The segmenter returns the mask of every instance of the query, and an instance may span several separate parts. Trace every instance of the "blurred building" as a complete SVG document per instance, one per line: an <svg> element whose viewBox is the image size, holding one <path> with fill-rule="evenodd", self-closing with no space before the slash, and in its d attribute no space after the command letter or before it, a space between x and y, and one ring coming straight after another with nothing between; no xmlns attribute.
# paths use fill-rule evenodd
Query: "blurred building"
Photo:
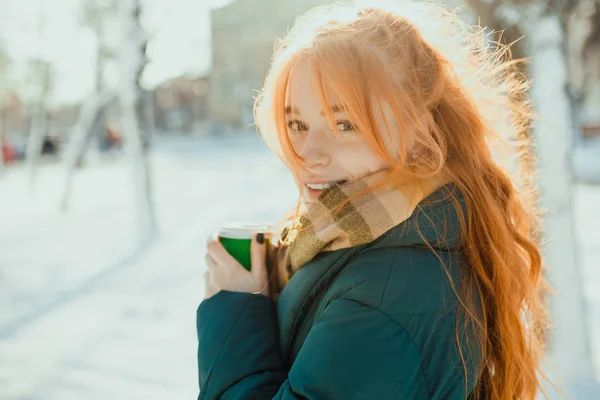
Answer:
<svg viewBox="0 0 600 400"><path fill-rule="evenodd" d="M0 109L0 135L5 140L12 143L16 143L20 146L24 145L30 132L31 126L31 106L26 104L15 94L11 93L8 97L4 107ZM68 130L77 120L79 112L79 105L72 105L68 106L55 107L46 109L46 136L51 137L60 142L64 141L68 135Z"/></svg>
<svg viewBox="0 0 600 400"><path fill-rule="evenodd" d="M212 71L210 77L210 109L211 119L236 126L247 126L253 122L252 109L256 93L262 86L270 64L276 37L283 37L294 21L295 17L318 5L331 3L331 0L312 0L292 1L270 0L235 0L222 8L211 11L212 38Z"/></svg>
<svg viewBox="0 0 600 400"><path fill-rule="evenodd" d="M154 90L154 115L155 123L157 128L164 131L185 132L191 132L199 130L198 127L204 124L209 118L209 85L208 78L204 77L195 78L179 77L162 84Z"/></svg>
<svg viewBox="0 0 600 400"><path fill-rule="evenodd" d="M234 0L227 5L211 11L212 41L212 69L210 77L210 115L212 120L234 126L246 127L253 122L252 110L255 96L262 87L270 64L276 38L284 36L296 17L316 6L333 3L335 0L311 0L293 1L271 0ZM454 6L463 6L463 0L446 0L445 3Z"/></svg>
<svg viewBox="0 0 600 400"><path fill-rule="evenodd" d="M29 125L29 112L26 107L16 94L10 93L7 97L4 105L0 110L0 134L4 137L11 137L15 135L21 135L25 136Z"/></svg>

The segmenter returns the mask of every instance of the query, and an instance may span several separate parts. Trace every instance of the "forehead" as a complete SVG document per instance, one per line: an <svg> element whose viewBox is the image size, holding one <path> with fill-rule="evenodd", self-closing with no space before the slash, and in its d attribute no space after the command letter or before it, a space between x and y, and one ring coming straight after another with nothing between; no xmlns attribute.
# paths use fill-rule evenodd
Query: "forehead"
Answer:
<svg viewBox="0 0 600 400"><path fill-rule="evenodd" d="M306 60L301 60L291 69L288 82L286 97L286 107L294 107L302 112L309 111L309 109L316 110L322 110L326 105L329 106L339 103L339 99L334 90L328 88L326 83L323 81L323 77L310 61ZM324 104L324 100L329 104Z"/></svg>

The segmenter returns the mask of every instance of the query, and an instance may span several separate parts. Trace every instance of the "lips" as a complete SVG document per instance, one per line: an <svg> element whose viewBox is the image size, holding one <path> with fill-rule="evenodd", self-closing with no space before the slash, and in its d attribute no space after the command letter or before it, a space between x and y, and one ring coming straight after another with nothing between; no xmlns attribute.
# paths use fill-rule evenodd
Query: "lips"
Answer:
<svg viewBox="0 0 600 400"><path fill-rule="evenodd" d="M337 184L342 184L346 183L346 180L342 180L338 181L327 181L315 182L305 183L306 191L311 199L313 200L319 197L322 192L332 187Z"/></svg>

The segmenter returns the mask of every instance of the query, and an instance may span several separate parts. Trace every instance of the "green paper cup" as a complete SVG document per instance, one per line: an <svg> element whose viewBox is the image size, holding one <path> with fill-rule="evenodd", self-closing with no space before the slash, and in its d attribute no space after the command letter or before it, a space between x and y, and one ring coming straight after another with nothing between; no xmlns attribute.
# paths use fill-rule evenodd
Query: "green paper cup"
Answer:
<svg viewBox="0 0 600 400"><path fill-rule="evenodd" d="M246 269L250 272L251 266L251 242L253 237L260 232L264 233L268 244L271 227L270 225L262 224L227 223L223 225L220 230L218 236L219 240L225 249Z"/></svg>

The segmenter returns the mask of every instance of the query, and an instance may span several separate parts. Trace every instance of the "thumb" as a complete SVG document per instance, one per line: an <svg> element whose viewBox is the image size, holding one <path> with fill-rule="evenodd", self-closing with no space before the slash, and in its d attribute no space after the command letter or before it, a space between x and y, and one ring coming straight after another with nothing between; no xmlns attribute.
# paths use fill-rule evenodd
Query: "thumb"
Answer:
<svg viewBox="0 0 600 400"><path fill-rule="evenodd" d="M266 241L267 239L264 233L259 233L253 237L251 245L251 273L257 282L264 282L267 274L266 261Z"/></svg>

